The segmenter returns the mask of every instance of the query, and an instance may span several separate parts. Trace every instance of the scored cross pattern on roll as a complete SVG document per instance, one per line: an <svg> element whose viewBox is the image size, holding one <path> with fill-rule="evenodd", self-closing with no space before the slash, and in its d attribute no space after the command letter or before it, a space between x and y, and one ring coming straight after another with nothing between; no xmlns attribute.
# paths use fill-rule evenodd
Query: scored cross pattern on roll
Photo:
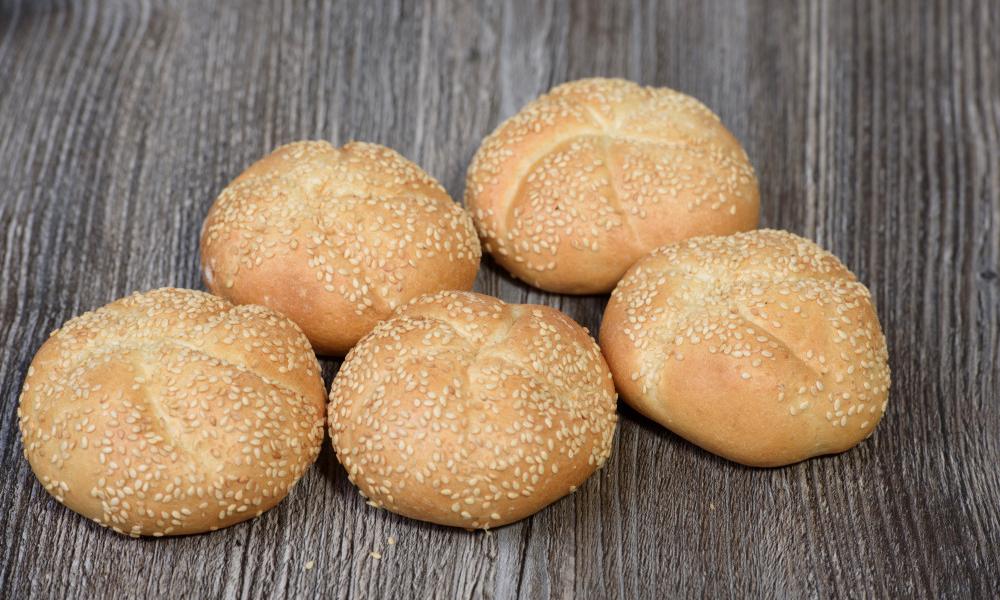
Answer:
<svg viewBox="0 0 1000 600"><path fill-rule="evenodd" d="M491 528L522 519L575 490L608 459L616 424L616 396L610 374L597 345L584 329L558 310L545 306L508 304L494 298L470 292L444 292L415 299L380 324L349 353L330 391L329 422L333 445L352 482L376 505L409 517L457 527Z"/></svg>
<svg viewBox="0 0 1000 600"><path fill-rule="evenodd" d="M500 125L480 146L468 171L465 200L487 249L502 266L531 285L559 293L598 293L610 291L632 263L658 246L697 235L731 233L755 228L759 214L759 196L755 174L742 147L711 110L690 96L665 88L647 88L621 79L587 79L560 85Z"/></svg>
<svg viewBox="0 0 1000 600"><path fill-rule="evenodd" d="M262 514L280 502L317 457L323 437L324 389L317 361L304 335L293 322L263 306L235 306L218 297L191 290L161 289L128 297L70 320L44 343L29 367L18 410L25 454L39 481L59 502L102 525L132 536L180 535L215 530Z"/></svg>
<svg viewBox="0 0 1000 600"><path fill-rule="evenodd" d="M323 141L288 143L252 165L221 192L206 218L201 238L201 264L207 289L235 303L260 303L282 312L301 327L319 354L343 355L380 320L413 297L445 289L470 289L475 279L482 251L470 217L433 177L389 147L354 141L338 149Z"/></svg>
<svg viewBox="0 0 1000 600"><path fill-rule="evenodd" d="M612 293L600 329L600 343L623 399L642 413L703 448L737 462L755 466L778 466L849 449L871 435L886 409L890 380L886 343L869 292L837 258L804 238L783 231L761 230L727 236L705 236L662 247L634 265Z"/></svg>

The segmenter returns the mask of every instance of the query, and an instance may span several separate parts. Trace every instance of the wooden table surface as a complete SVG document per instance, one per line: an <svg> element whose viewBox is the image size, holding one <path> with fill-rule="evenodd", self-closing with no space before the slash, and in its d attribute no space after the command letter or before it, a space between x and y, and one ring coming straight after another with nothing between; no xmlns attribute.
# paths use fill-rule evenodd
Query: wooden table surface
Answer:
<svg viewBox="0 0 1000 600"><path fill-rule="evenodd" d="M1000 577L1000 2L611 2L385 2L136 0L0 2L0 451L0 597L585 597L768 596L997 597ZM20 386L35 349L66 319L133 291L165 286L199 287L198 236L201 219L226 182L278 144L302 138L375 141L394 147L432 173L460 200L466 167L480 140L504 118L555 83L596 74L625 77L692 93L714 109L744 144L761 178L762 224L806 235L837 254L872 290L889 344L893 381L888 413L872 438L846 454L770 470L744 468L709 455L622 406L613 457L580 491L522 522L487 533L448 529L405 519L366 506L328 447L286 501L260 518L217 533L179 539L133 540L106 531L57 504L35 480L23 457L15 413ZM486 260L475 289L512 301L550 303L596 332L606 297L561 297L529 289ZM339 363L323 361L328 383Z"/></svg>

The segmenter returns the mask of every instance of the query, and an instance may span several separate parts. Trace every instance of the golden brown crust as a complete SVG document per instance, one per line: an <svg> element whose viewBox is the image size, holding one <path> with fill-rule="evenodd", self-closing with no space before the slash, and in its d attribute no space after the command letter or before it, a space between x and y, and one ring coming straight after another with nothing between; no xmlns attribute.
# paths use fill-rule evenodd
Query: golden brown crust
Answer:
<svg viewBox="0 0 1000 600"><path fill-rule="evenodd" d="M325 394L318 364L306 338L294 323L262 306L235 306L217 297L197 291L165 288L127 297L72 319L50 336L33 360L23 387L18 413L26 457L42 485L61 503L102 525L128 535L181 535L219 529L261 514L281 501L317 455L322 441Z"/></svg>
<svg viewBox="0 0 1000 600"><path fill-rule="evenodd" d="M755 228L759 218L759 196L755 174L740 144L712 112L694 98L666 88L646 88L621 79L585 79L560 85L531 103L501 125L483 141L468 170L465 200L487 249L501 265L526 282L549 291L568 293L607 293L634 261L660 245L699 235L731 233Z"/></svg>
<svg viewBox="0 0 1000 600"><path fill-rule="evenodd" d="M331 388L329 416L331 439L351 480L373 504L409 517L464 528L491 528L523 519L572 491L603 465L609 455L616 422L616 398L610 374L597 346L584 329L556 309L543 306L505 304L501 300L469 292L444 292L415 299L365 337L349 354Z"/></svg>
<svg viewBox="0 0 1000 600"><path fill-rule="evenodd" d="M600 330L601 346L623 399L639 411L701 447L732 460L752 466L778 466L849 449L870 435L884 413L890 381L886 343L867 289L834 256L805 239L783 231L763 230L727 236L701 237L662 247L633 265L612 294Z"/></svg>
<svg viewBox="0 0 1000 600"><path fill-rule="evenodd" d="M306 333L318 353L342 355L396 307L421 294L447 289L470 289L475 279L481 252L470 217L431 176L393 150L378 145L354 142L338 149L325 142L298 142L281 147L251 166L223 190L207 216L201 238L202 271L207 289L236 303L255 303L272 307L295 321Z"/></svg>

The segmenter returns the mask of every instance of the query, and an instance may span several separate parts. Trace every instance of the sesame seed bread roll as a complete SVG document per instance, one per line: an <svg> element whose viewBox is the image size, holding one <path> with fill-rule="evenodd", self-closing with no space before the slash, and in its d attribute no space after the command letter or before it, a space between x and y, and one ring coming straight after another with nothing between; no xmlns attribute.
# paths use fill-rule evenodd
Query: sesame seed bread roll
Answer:
<svg viewBox="0 0 1000 600"><path fill-rule="evenodd" d="M553 292L576 294L604 293L611 290L631 264L660 245L699 235L732 233L756 228L759 216L759 194L755 174L742 147L711 110L690 96L665 88L643 87L622 79L585 79L560 85L531 103L501 125L483 141L468 170L465 199L487 251L512 274L534 286Z"/></svg>
<svg viewBox="0 0 1000 600"><path fill-rule="evenodd" d="M349 353L331 388L329 412L330 433L338 457L351 479L371 504L408 517L449 526L488 529L523 519L576 489L608 459L617 420L616 397L611 376L596 344L585 330L558 310L544 306L508 304L494 298L470 292L444 292L417 298L380 324Z"/></svg>
<svg viewBox="0 0 1000 600"><path fill-rule="evenodd" d="M318 454L323 438L325 391L316 359L304 335L292 321L262 306L234 306L221 298L197 291L166 288L130 296L70 320L44 343L30 365L17 410L25 455L39 481L60 503L101 525L131 536L181 535L216 530L259 515L281 501Z"/></svg>
<svg viewBox="0 0 1000 600"><path fill-rule="evenodd" d="M890 380L886 343L868 289L835 257L808 240L784 231L762 230L726 236L701 237L662 247L634 265L612 293L600 330L600 342L621 396L635 409L697 445L720 456L749 466L783 466L815 456L846 451L871 435L886 409Z"/></svg>
<svg viewBox="0 0 1000 600"><path fill-rule="evenodd" d="M207 215L201 235L201 262L204 281L209 290L237 304L251 303L269 306L288 316L302 328L318 353L342 356L380 320L388 317L396 307L421 294L447 289L470 290L478 271L481 249L470 217L431 176L393 150L376 144L353 142L338 149L323 141L293 143L280 148L251 166L224 189Z"/></svg>

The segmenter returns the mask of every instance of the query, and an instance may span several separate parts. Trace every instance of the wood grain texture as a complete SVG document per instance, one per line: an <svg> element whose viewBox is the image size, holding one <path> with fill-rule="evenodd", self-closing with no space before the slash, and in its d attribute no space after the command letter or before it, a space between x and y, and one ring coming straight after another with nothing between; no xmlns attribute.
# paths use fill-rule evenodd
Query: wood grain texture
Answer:
<svg viewBox="0 0 1000 600"><path fill-rule="evenodd" d="M990 597L1000 589L1000 21L1000 4L991 1L885 2L605 2L386 2L142 0L0 2L0 414L0 595L8 597L624 597ZM17 430L16 401L29 361L48 333L72 316L132 291L168 285L198 287L197 237L201 221L218 191L250 162L283 142L301 138L360 139L391 145L432 172L460 199L466 166L483 136L527 101L556 83L598 73L686 90L714 108L744 144L760 176L764 224L811 237L840 256L872 289L888 340L894 379L888 413L873 438L849 453L773 470L746 469L706 454L624 407L612 460L578 492L526 521L483 535L414 522L365 506L328 448L286 501L259 519L210 535L153 541L122 538L83 520L48 497L26 466ZM559 297L525 287L486 261L476 288L509 301L550 303L596 332L605 297ZM338 366L327 362L328 383Z"/></svg>

